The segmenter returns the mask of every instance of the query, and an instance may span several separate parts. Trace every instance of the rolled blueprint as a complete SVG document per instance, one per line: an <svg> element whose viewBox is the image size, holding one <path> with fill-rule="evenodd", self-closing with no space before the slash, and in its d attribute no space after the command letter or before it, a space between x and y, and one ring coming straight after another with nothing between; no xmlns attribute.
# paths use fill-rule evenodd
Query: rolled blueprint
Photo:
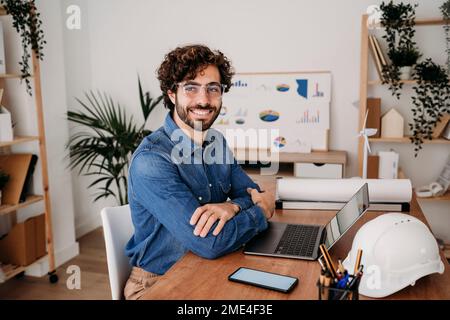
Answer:
<svg viewBox="0 0 450 320"><path fill-rule="evenodd" d="M403 203L410 202L412 197L412 185L410 179L310 179L288 178L279 178L277 181L277 197L281 200L304 201L315 201L346 202L361 188L364 183L368 182L369 196L370 202L376 202Z"/></svg>

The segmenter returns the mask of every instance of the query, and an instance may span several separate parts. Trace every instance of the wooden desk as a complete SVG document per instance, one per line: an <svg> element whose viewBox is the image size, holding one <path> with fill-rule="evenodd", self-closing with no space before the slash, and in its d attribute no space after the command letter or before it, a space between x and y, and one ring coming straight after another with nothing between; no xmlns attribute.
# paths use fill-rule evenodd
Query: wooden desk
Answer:
<svg viewBox="0 0 450 320"><path fill-rule="evenodd" d="M312 261L244 255L241 250L214 260L206 260L191 253L187 254L180 260L163 276L156 283L143 298L152 300L163 299L200 299L204 300L213 299L221 299L225 300L234 299L262 300L267 299L318 299L318 290L316 285L320 272L320 267L317 261ZM239 267L246 267L299 277L299 283L291 293L286 294L228 281L228 276ZM450 299L450 270L449 265L442 252L441 255L446 268L444 274L433 274L419 279L413 287L410 286L386 298L389 299ZM292 210L277 210L272 220L277 221L312 224L326 224L336 212L330 211ZM351 247L354 236L358 229L366 222L378 216L381 212L367 212L329 252L335 262L339 257L345 259ZM274 195L275 181L274 177L259 177L253 176L254 180L264 189ZM411 214L428 224L415 198L413 198L411 205ZM360 295L360 299L368 299L361 295Z"/></svg>

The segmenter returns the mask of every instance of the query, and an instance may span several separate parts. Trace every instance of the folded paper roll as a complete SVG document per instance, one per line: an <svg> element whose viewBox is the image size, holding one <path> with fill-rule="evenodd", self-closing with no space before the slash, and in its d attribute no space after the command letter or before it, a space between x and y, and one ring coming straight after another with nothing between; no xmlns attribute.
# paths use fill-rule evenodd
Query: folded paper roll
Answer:
<svg viewBox="0 0 450 320"><path fill-rule="evenodd" d="M277 197L281 200L304 201L321 201L346 202L362 187L364 183L368 183L370 202L377 203L375 202L403 203L410 202L412 197L412 187L410 179L309 179L287 178L277 179Z"/></svg>

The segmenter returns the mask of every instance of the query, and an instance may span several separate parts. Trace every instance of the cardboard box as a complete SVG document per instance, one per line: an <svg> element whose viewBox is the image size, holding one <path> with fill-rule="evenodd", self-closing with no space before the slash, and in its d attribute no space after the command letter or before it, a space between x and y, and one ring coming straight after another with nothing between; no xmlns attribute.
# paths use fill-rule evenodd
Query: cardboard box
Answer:
<svg viewBox="0 0 450 320"><path fill-rule="evenodd" d="M21 196L25 187L30 165L33 159L33 154L6 154L4 155L0 155L0 169L5 172L10 176L10 179L2 191L2 204L15 205L20 204Z"/></svg>
<svg viewBox="0 0 450 320"><path fill-rule="evenodd" d="M379 156L371 155L368 156L367 169L367 178L370 179L378 179L379 175Z"/></svg>
<svg viewBox="0 0 450 320"><path fill-rule="evenodd" d="M379 138L381 133L381 99L379 98L368 98L367 101L367 105L368 115L367 119L366 128L373 128L377 129L377 133L373 136L371 137L375 138Z"/></svg>
<svg viewBox="0 0 450 320"><path fill-rule="evenodd" d="M15 265L26 266L34 262L39 258L45 255L46 251L45 244L45 214L40 215L29 219L21 223L14 225L10 232L0 240L0 261L3 263L10 263Z"/></svg>
<svg viewBox="0 0 450 320"><path fill-rule="evenodd" d="M46 255L47 251L46 250L46 231L45 218L45 214L42 214L38 216L33 218L35 222L36 244L36 259L38 259Z"/></svg>

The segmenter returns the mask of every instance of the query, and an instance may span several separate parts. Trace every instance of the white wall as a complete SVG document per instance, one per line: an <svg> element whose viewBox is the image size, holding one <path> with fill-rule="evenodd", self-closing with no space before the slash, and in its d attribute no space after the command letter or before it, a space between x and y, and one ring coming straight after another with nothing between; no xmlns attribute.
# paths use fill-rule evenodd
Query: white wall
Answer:
<svg viewBox="0 0 450 320"><path fill-rule="evenodd" d="M44 110L44 119L46 134L47 153L49 174L49 190L51 202L54 246L57 267L79 253L78 244L75 240L74 217L74 208L72 190L72 180L67 165L65 146L69 133L67 122L64 120L67 109L66 102L66 89L63 51L62 24L59 2L42 0L36 2L43 21L43 28L47 42L44 51L45 57L41 64L41 79ZM20 85L18 80L7 80L4 103L12 107L14 121L18 123L14 133L18 135L37 135L37 127L34 97L29 97L25 91L25 84ZM18 62L21 56L20 39L12 26L10 17L3 17L5 33L7 72L15 73L19 72ZM19 211L17 217L19 222L30 216L43 212L44 208L43 202ZM41 164L40 159L37 164L34 179L34 191L38 194L43 194ZM13 147L13 152L31 152L39 154L37 141ZM47 273L48 265L47 260L34 265L26 273L33 275L43 275Z"/></svg>
<svg viewBox="0 0 450 320"><path fill-rule="evenodd" d="M216 1L198 0L194 1L134 0L124 1L114 0L76 1L64 1L65 5L78 3L82 9L82 28L78 32L64 30L68 94L68 106L75 106L71 96L81 97L83 90L98 89L107 92L128 109L138 121L142 118L139 105L137 86L137 72L141 75L145 87L155 95L159 94L159 86L156 80L155 71L168 51L179 45L190 43L203 43L222 51L232 60L237 72L327 70L332 71L332 92L330 149L347 150L349 158L347 173L351 177L357 174L357 147L358 111L353 102L359 99L360 23L361 17L368 5L382 1L365 0L267 1ZM401 166L416 186L433 181L438 175L449 152L449 145L428 145L417 159L412 158L412 145L393 145L401 154ZM86 179L73 176L76 205L76 222L79 229L95 220L102 204L91 204ZM426 27L417 33L417 41L425 53L440 63L444 63L444 35L441 27ZM404 1L418 4L417 18L438 17L440 1L423 1ZM380 95L383 100L383 109L396 104L384 88L369 93ZM151 117L149 127L155 129L161 125L166 111L162 108ZM407 117L408 100L402 100L401 112ZM431 219L437 225L441 219L449 220L447 215L439 213L440 217ZM445 237L448 230L438 232L438 236ZM375 150L392 146L374 146ZM426 215L433 215L434 208ZM448 210L448 201L443 210Z"/></svg>

